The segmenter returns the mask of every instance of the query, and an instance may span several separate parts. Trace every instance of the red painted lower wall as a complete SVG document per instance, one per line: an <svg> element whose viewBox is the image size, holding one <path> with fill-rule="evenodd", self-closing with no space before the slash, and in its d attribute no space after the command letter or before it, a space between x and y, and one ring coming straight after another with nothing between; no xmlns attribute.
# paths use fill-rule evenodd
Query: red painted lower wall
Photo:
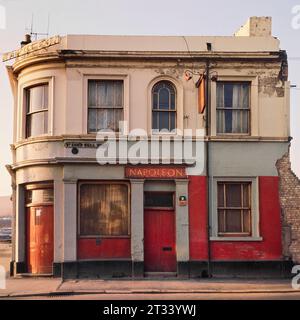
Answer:
<svg viewBox="0 0 300 320"><path fill-rule="evenodd" d="M217 261L230 261L273 260L278 260L282 259L281 231L279 193L278 189L279 177L259 177L259 192L260 236L264 239L261 241L253 242L213 241L210 243L211 253L211 259ZM200 176L189 176L189 210L190 260L203 261L207 260L208 254L207 229L206 194L206 177ZM126 258L130 259L131 255L131 242L129 238L104 238L97 244L95 237L86 239L78 239L78 259L110 259Z"/></svg>
<svg viewBox="0 0 300 320"><path fill-rule="evenodd" d="M207 180L205 176L190 176L189 179L189 219L190 253L190 260L207 260L208 255L207 250L208 245L207 238L207 210L206 206L207 198L206 189L207 191L206 182Z"/></svg>
<svg viewBox="0 0 300 320"><path fill-rule="evenodd" d="M264 240L256 242L212 241L210 245L211 249L211 259L217 261L226 261L243 260L247 261L256 260L280 260L282 257L281 234L280 209L278 186L279 182L279 177L259 177L259 193L260 235ZM189 188L189 203L190 207L189 211L190 227L190 260L207 260L207 224L206 201L206 177L189 177L190 181Z"/></svg>
<svg viewBox="0 0 300 320"><path fill-rule="evenodd" d="M79 260L88 259L104 259L131 258L131 243L130 238L102 238L98 244L96 238L83 238L78 240L78 246L77 253L78 251L77 257Z"/></svg>

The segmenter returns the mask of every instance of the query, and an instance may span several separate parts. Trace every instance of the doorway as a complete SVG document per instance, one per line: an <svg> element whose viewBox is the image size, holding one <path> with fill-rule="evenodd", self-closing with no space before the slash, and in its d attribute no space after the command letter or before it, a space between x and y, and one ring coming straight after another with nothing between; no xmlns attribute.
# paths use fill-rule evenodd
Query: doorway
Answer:
<svg viewBox="0 0 300 320"><path fill-rule="evenodd" d="M34 185L36 186L27 186L26 195L26 226L27 236L27 272L31 274L41 275L44 274L52 274L54 250L54 236L53 231L54 227L53 208L53 189L52 185L46 186Z"/></svg>
<svg viewBox="0 0 300 320"><path fill-rule="evenodd" d="M174 196L174 192L145 192L144 195L144 264L145 272L158 272L173 273L177 271L176 250L176 234L175 217Z"/></svg>

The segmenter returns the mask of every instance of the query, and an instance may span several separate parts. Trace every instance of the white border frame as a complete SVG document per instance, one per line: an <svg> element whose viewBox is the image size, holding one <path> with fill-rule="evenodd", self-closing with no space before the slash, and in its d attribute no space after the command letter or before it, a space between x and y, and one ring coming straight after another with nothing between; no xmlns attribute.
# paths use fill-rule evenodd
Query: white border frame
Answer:
<svg viewBox="0 0 300 320"><path fill-rule="evenodd" d="M169 76L163 75L165 76L159 76L151 80L152 81L148 84L147 91L147 102L148 106L147 111L148 109L147 116L147 132L149 136L161 137L168 136L178 136L177 128L181 130L183 135L183 125L184 103L184 92L182 84L177 80ZM161 81L167 81L171 82L174 86L176 90L176 132L174 133L153 132L152 127L152 90L154 85Z"/></svg>
<svg viewBox="0 0 300 320"><path fill-rule="evenodd" d="M33 80L22 83L19 87L18 92L18 109L19 113L17 119L17 141L22 140L39 137L53 136L54 130L54 76L50 76L52 77L47 77L37 78ZM48 97L48 132L44 134L39 135L26 138L26 107L25 90L33 86L43 85L41 84L48 84L48 91L49 89Z"/></svg>
<svg viewBox="0 0 300 320"><path fill-rule="evenodd" d="M114 132L114 133L107 131L102 134L106 136L110 134L115 135L123 135L127 133L124 131L130 130L129 106L130 102L130 98L129 91L130 93L129 79L129 75L124 73L125 74L102 74L96 73L98 74L83 74L83 98L82 107L83 105L82 114L82 122L83 134L90 135L94 136L100 133L89 133L88 130L88 80L119 80L123 81L123 100L124 104L123 107L124 113L124 117L122 121L127 121L127 127L123 128L123 132L118 133Z"/></svg>
<svg viewBox="0 0 300 320"><path fill-rule="evenodd" d="M210 210L210 220L211 232L210 241L222 241L226 242L235 241L241 242L252 241L262 241L263 239L260 235L260 227L259 198L259 181L258 177L213 177L210 186L211 190L210 203L211 203ZM251 182L251 186L252 208L251 212L252 230L252 236L248 237L222 237L218 236L218 224L217 201L217 182Z"/></svg>
<svg viewBox="0 0 300 320"><path fill-rule="evenodd" d="M259 101L258 80L258 76L241 75L223 74L218 71L218 81L211 81L211 137L233 137L235 138L240 136L244 139L248 137L259 136ZM217 134L217 119L216 115L217 99L217 82L251 82L250 95L250 115L249 134Z"/></svg>

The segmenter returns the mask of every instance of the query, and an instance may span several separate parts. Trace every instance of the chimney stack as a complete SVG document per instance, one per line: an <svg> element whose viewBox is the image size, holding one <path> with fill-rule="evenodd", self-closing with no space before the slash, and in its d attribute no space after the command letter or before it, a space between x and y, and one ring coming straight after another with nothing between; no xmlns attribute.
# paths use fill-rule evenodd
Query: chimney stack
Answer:
<svg viewBox="0 0 300 320"><path fill-rule="evenodd" d="M30 34L26 34L25 37L25 41L24 39L21 43L21 47L23 47L28 44L32 42L31 39L31 35Z"/></svg>
<svg viewBox="0 0 300 320"><path fill-rule="evenodd" d="M243 36L252 37L271 37L272 35L272 18L270 17L250 17L246 23L246 24L241 27L234 35L234 36L239 37Z"/></svg>

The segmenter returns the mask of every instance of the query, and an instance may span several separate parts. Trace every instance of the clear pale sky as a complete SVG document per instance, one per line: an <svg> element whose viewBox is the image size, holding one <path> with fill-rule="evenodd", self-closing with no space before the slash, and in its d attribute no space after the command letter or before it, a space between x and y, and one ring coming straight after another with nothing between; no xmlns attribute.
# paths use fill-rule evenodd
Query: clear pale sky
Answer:
<svg viewBox="0 0 300 320"><path fill-rule="evenodd" d="M5 6L6 16L6 29L0 29L0 53L17 49L25 33L25 28L30 26L33 13L34 18L34 31L43 32L47 31L47 18L50 13L50 35L81 34L163 35L231 35L246 21L249 16L273 16L273 35L281 39L281 49L286 49L290 58L289 64L290 78L292 84L298 85L298 89L291 89L291 134L294 138L292 152L292 165L295 172L300 176L300 35L300 30L292 29L292 20L295 15L291 12L293 7L300 4L300 0L288 0L284 1L264 0L241 1L235 0L205 0L104 0L0 0L0 6ZM12 141L12 98L4 64L0 62L0 196L10 195L10 178L3 165L11 162L11 157L9 145Z"/></svg>

